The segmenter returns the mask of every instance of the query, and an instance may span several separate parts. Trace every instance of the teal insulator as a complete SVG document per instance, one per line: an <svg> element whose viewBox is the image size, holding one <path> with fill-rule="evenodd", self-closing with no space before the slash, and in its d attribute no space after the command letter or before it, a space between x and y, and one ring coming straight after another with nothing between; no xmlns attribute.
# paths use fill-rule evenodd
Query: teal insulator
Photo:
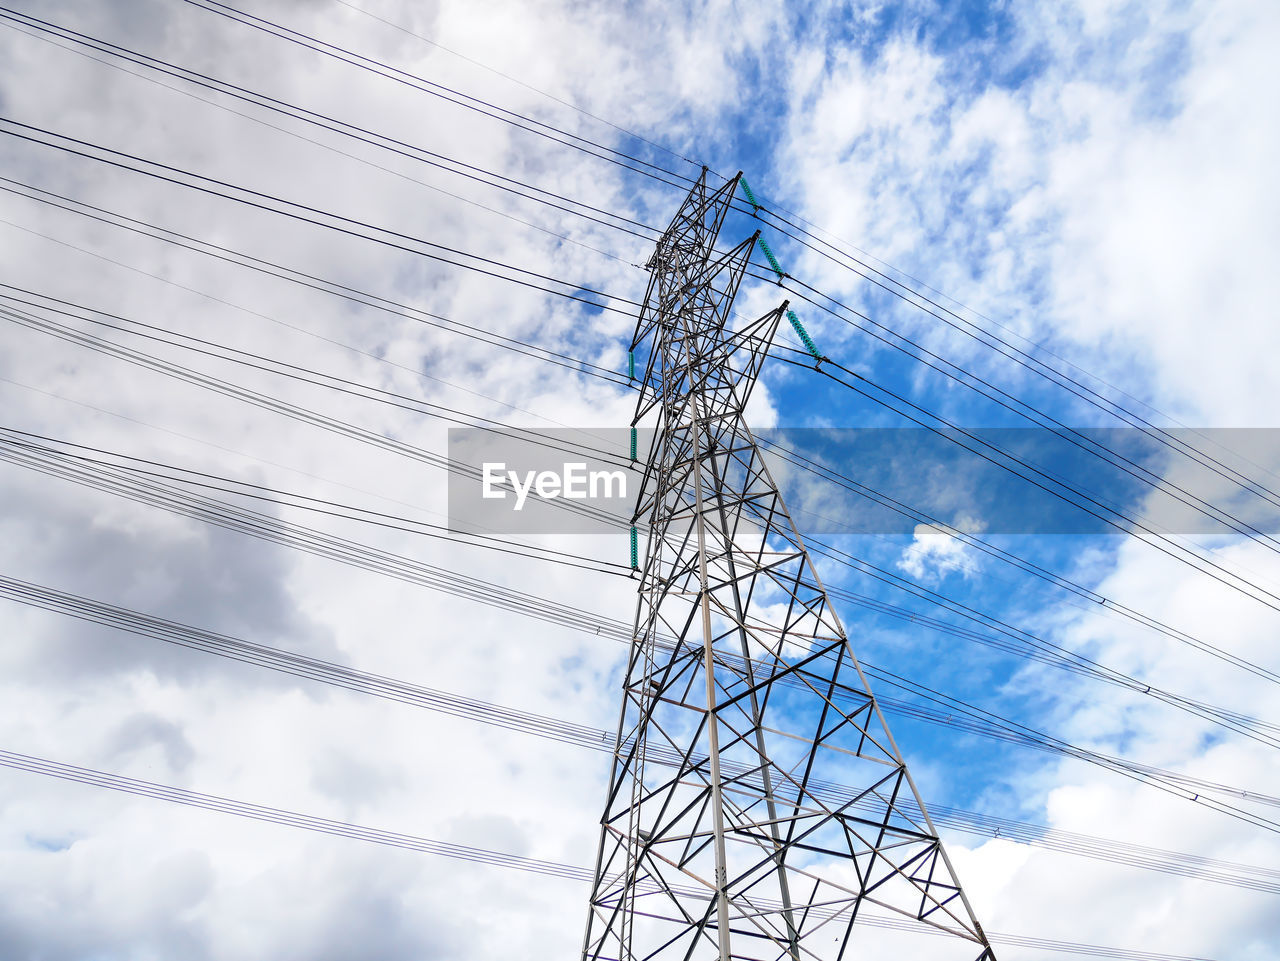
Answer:
<svg viewBox="0 0 1280 961"><path fill-rule="evenodd" d="M739 176L739 182L748 201L757 212L761 207L743 176Z"/></svg>
<svg viewBox="0 0 1280 961"><path fill-rule="evenodd" d="M767 258L772 268L778 276L780 281L785 275L778 261L762 235L757 238L760 247Z"/></svg>
<svg viewBox="0 0 1280 961"><path fill-rule="evenodd" d="M638 535L636 527L632 526L630 529L630 548L631 566L633 570L638 570Z"/></svg>
<svg viewBox="0 0 1280 961"><path fill-rule="evenodd" d="M630 380L635 378L635 362L634 351L628 351L629 375Z"/></svg>
<svg viewBox="0 0 1280 961"><path fill-rule="evenodd" d="M793 311L788 309L786 314L802 343L810 354L816 359L821 360L822 356L808 333Z"/></svg>
<svg viewBox="0 0 1280 961"><path fill-rule="evenodd" d="M630 432L630 455L633 462L637 460L637 428L633 426Z"/></svg>

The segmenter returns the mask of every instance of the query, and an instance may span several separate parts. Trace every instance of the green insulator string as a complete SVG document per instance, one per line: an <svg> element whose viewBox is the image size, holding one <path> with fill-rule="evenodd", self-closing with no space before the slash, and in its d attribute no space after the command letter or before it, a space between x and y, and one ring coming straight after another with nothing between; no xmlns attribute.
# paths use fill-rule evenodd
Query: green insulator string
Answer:
<svg viewBox="0 0 1280 961"><path fill-rule="evenodd" d="M635 358L633 350L628 350L628 360L629 378L634 380L635 376Z"/></svg>
<svg viewBox="0 0 1280 961"><path fill-rule="evenodd" d="M788 308L786 314L790 322L807 351L817 360L821 361L823 356L794 312ZM787 276L763 235L757 233L757 242L777 277L780 284ZM745 192L754 205L758 207L744 181L740 178Z"/></svg>
<svg viewBox="0 0 1280 961"><path fill-rule="evenodd" d="M749 186L743 176L739 176L739 183L748 201L752 206L754 210L758 212L761 208Z"/></svg>
<svg viewBox="0 0 1280 961"><path fill-rule="evenodd" d="M633 462L637 460L637 428L633 425L630 430L630 457Z"/></svg>
<svg viewBox="0 0 1280 961"><path fill-rule="evenodd" d="M774 254L762 235L756 237L759 245L777 276L780 282L786 276Z"/></svg>
<svg viewBox="0 0 1280 961"><path fill-rule="evenodd" d="M818 360L822 360L823 356L819 351L808 333L793 311L789 309L785 312L789 320L804 346L813 357Z"/></svg>

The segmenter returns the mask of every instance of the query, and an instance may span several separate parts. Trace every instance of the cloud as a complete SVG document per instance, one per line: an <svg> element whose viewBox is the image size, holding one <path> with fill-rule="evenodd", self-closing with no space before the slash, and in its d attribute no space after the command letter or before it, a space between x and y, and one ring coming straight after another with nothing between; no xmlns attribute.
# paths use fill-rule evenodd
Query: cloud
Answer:
<svg viewBox="0 0 1280 961"><path fill-rule="evenodd" d="M917 580L936 581L948 574L958 572L970 578L979 570L974 549L942 527L929 524L917 524L914 530L912 542L902 552L896 566ZM982 533L983 526L970 518L962 517L957 519L952 528L963 533L973 535Z"/></svg>
<svg viewBox="0 0 1280 961"><path fill-rule="evenodd" d="M1052 5L956 17L934 4L887 5L851 20L833 6L742 15L733 5L369 5L370 9L723 170L760 171L752 186L952 296L936 298L966 321L988 317L1034 356L1063 358L1192 423L1265 424L1274 345L1277 138L1262 95L1275 86L1276 13L1260 4ZM579 864L592 862L608 770L607 757L309 684L8 604L0 606L0 747L299 811ZM586 917L583 887L319 837L0 771L0 940L16 957L449 958L573 955ZM624 647L460 598L440 595L5 465L0 468L0 571L132 608L458 693L604 728L615 724ZM0 35L0 101L12 116L631 299L643 296L648 241L268 114L279 131L5 29ZM520 424L627 424L633 397L612 385L5 194L0 218L84 249L84 253L0 223L6 281L413 397ZM0 333L0 392L7 425L417 519L436 521L448 510L440 471L7 324ZM680 190L280 43L184 5L142 2L96 7L59 2L31 12L654 225L666 224ZM579 309L531 290L2 138L6 174L432 312L619 369L632 318ZM976 847L948 838L962 880L989 928L1183 953L1263 959L1277 938L1271 896L993 841ZM1075 830L1264 865L1277 855L1271 837L1094 770L1013 751L958 755L956 744L924 736L903 748L967 804ZM955 690L1078 741L1188 773L1278 793L1269 751L1131 695L1022 662L972 662L953 654L934 667ZM944 531L921 524L909 547L874 545L869 553L918 579L944 583L1076 649L1194 696L1268 717L1271 690L1079 599L1011 588ZM1043 548L1096 590L1268 664L1273 614L1132 543ZM278 2L256 11L691 174L696 169L463 59L337 5ZM635 585L279 508L286 519L625 620ZM810 252L780 242L787 269L972 371L1069 419L1097 413ZM969 425L1010 416L813 307L799 310L823 350ZM444 450L443 422L112 333L106 335L429 450ZM750 410L758 423L883 424L885 414L769 369ZM1273 556L1253 545L1221 542L1216 557L1274 580ZM620 562L625 542L595 537L573 549ZM900 636L849 622L851 638L889 650ZM763 284L741 306L773 307L783 293ZM406 179L411 177L495 207L489 213ZM505 212L616 257L523 226Z"/></svg>

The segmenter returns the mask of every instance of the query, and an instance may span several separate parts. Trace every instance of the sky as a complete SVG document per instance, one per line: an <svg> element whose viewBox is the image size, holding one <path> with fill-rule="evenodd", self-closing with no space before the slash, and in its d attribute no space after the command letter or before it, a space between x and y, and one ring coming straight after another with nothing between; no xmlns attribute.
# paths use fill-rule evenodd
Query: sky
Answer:
<svg viewBox="0 0 1280 961"><path fill-rule="evenodd" d="M591 865L609 772L607 753L320 684L14 601L18 581L490 704L605 731L615 726L627 648L608 637L494 606L501 587L629 623L636 583L597 568L629 563L626 534L521 537L520 542L590 557L590 571L424 535L447 521L447 409L517 427L590 429L616 439L634 412L625 359L653 241L704 164L716 185L741 170L764 206L807 228L810 247L741 212L725 222L726 244L761 229L791 279L781 291L759 255L736 306L755 317L787 298L823 353L860 377L966 429L1123 428L1115 404L1247 476L1272 498L1280 462L1271 440L1280 239L1280 126L1275 119L1280 8L1263 2L802 4L245 0L242 9L405 73L379 76L181 0L10 1L0 31L0 428L0 760L0 958L8 960L573 958L586 920L586 883L263 823L14 768L15 754L439 842L580 867ZM1280 570L1266 501L1177 455L1149 462L1163 482L1215 504L1254 529L1175 524L1148 485L1091 475L1100 499L1147 524L1127 535L992 515L991 475L922 452L918 425L833 380L771 358L749 413L846 477L928 507L931 519L847 534L857 497L812 474L778 466L798 526L859 562L817 561L860 659L1079 748L1157 769L1186 787L1180 797L1090 762L958 729L950 710L872 679L877 694L935 712L932 722L891 710L888 719L927 803L987 819L978 831L939 817L944 842L985 929L1168 956L1256 961L1280 957L1274 747ZM16 431L78 445L81 458L119 455L291 494L293 506L186 485L249 510L381 552L374 571L82 483L31 467ZM362 142L19 25L10 9L370 131ZM1027 657L1031 637L1140 681L1138 691ZM1203 865L1190 876L1141 867L1131 845L1244 866ZM554 206L457 175L457 161L541 190ZM502 109L581 137L577 147L500 120ZM496 584L468 598L432 588L452 574ZM1069 957L1024 943L997 945L1001 959ZM621 374L609 380L547 361L548 350ZM1096 839L1093 858L1050 848L1070 833ZM1034 843L994 834L995 819L1035 825ZM1150 692L1237 717L1234 731ZM357 506L391 524L335 516L334 504ZM1074 392L1039 377L1037 363L1072 377ZM154 162L148 177L99 147ZM293 217L263 209L270 197L291 201ZM459 94L486 101L488 114L459 107ZM507 264L534 287L493 277ZM589 143L636 158L619 165Z"/></svg>

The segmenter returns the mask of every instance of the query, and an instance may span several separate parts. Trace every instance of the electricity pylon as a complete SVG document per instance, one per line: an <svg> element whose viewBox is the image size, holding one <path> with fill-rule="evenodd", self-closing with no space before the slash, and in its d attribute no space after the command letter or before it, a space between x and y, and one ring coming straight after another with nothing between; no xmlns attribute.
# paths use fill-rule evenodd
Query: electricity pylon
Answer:
<svg viewBox="0 0 1280 961"><path fill-rule="evenodd" d="M589 961L662 959L950 958L993 961L994 955L962 889L743 414L786 304L745 325L730 324L731 309L756 237L718 256L714 248L738 179L710 191L705 169L650 257L650 283L633 340L633 352L648 346L634 423L658 411L635 516L648 519L648 542L583 951ZM885 939L916 932L945 935L892 946Z"/></svg>

